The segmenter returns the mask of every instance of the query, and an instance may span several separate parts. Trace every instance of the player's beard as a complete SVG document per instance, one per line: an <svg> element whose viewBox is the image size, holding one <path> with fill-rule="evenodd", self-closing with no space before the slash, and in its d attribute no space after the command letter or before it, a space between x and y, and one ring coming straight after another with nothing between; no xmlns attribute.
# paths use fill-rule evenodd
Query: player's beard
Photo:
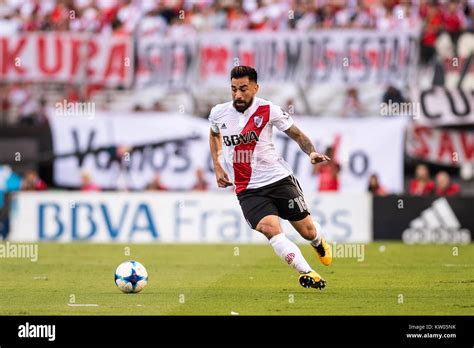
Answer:
<svg viewBox="0 0 474 348"><path fill-rule="evenodd" d="M249 102L246 102L242 100L234 100L233 103L234 108L239 112L243 113L243 112L249 108L253 101L253 97ZM243 104L240 104L241 102ZM238 102L239 104L237 104Z"/></svg>

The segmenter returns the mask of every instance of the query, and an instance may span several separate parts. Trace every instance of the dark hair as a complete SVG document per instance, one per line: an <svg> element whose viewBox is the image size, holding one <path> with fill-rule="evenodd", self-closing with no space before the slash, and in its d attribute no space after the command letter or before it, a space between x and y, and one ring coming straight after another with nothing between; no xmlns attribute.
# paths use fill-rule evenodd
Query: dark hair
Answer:
<svg viewBox="0 0 474 348"><path fill-rule="evenodd" d="M379 181L378 183L378 178L377 174L371 174L369 178L368 187L368 191L374 193L376 193L376 191L380 186ZM375 178L376 182L376 186L372 186L371 181L372 178Z"/></svg>
<svg viewBox="0 0 474 348"><path fill-rule="evenodd" d="M247 66L235 66L231 71L230 78L236 78L236 79L244 77L248 77L250 81L255 81L253 82L257 83L257 72L253 67Z"/></svg>
<svg viewBox="0 0 474 348"><path fill-rule="evenodd" d="M325 152L325 153L327 156L331 156L332 158L333 154L333 150L334 152L333 146L328 146Z"/></svg>

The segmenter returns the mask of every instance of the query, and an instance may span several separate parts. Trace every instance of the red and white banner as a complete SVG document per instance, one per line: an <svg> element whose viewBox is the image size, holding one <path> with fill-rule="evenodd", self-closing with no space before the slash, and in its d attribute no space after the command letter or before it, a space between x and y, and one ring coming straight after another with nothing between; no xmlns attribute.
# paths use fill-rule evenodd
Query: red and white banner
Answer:
<svg viewBox="0 0 474 348"><path fill-rule="evenodd" d="M138 42L138 63L137 82L139 86L156 84L173 86L185 85L189 78L201 85L226 85L229 81L229 71L236 65L251 65L256 67L260 81L269 82L299 81L306 84L351 84L410 83L410 77L415 76L418 58L418 30L391 32L359 30L328 30L311 33L281 32L276 35L272 33L240 32L208 32L191 37L173 38L164 38L158 34L141 35Z"/></svg>
<svg viewBox="0 0 474 348"><path fill-rule="evenodd" d="M463 131L440 129L421 127L409 127L407 137L407 144L406 149L409 156L439 164L453 166L459 166L465 163L474 161L474 131Z"/></svg>
<svg viewBox="0 0 474 348"><path fill-rule="evenodd" d="M25 81L83 83L103 84L107 86L118 86L129 87L133 80L134 69L133 56L133 42L131 36L123 35L93 35L78 33L52 32L32 32L5 37L0 37L0 80L9 81Z"/></svg>
<svg viewBox="0 0 474 348"><path fill-rule="evenodd" d="M136 84L139 88L151 85L157 85L176 88L183 88L195 85L195 72L198 59L196 38L194 36L176 39L165 37L161 34L144 32L146 33L140 34L137 44L138 50L138 65L136 75Z"/></svg>

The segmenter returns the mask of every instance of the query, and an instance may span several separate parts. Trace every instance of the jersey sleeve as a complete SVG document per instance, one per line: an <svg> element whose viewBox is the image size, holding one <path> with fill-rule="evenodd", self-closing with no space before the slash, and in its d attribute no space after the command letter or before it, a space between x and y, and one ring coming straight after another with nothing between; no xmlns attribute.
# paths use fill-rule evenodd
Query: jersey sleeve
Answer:
<svg viewBox="0 0 474 348"><path fill-rule="evenodd" d="M220 133L219 125L218 124L216 118L217 120L217 114L216 107L213 107L210 112L208 119L210 124L210 127L213 133L218 134Z"/></svg>
<svg viewBox="0 0 474 348"><path fill-rule="evenodd" d="M285 111L278 106L274 105L271 106L270 120L271 124L275 126L281 131L285 131L290 128L293 124L294 122L291 116Z"/></svg>

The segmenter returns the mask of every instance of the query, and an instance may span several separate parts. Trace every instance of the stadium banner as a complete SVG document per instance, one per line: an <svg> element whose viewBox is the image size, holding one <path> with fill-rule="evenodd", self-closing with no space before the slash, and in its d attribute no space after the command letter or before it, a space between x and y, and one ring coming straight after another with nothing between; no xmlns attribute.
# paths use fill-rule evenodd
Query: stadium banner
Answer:
<svg viewBox="0 0 474 348"><path fill-rule="evenodd" d="M3 58L0 62L0 80L12 82L22 81L45 82L85 83L101 84L111 87L121 86L129 88L133 81L134 67L133 41L131 35L115 35L56 32L32 32L0 37L0 54Z"/></svg>
<svg viewBox="0 0 474 348"><path fill-rule="evenodd" d="M439 86L443 86L449 89L454 89L461 88L470 91L474 90L474 63L471 56L474 52L474 33L465 30L454 43L448 32L442 32L437 38L435 46L438 59L433 63L427 71L431 76L434 85Z"/></svg>
<svg viewBox="0 0 474 348"><path fill-rule="evenodd" d="M466 163L474 162L474 131L455 130L410 126L407 132L406 152L410 156L414 158L442 165L458 167Z"/></svg>
<svg viewBox="0 0 474 348"><path fill-rule="evenodd" d="M172 88L188 88L196 83L196 71L199 58L198 47L195 34L177 39L169 37L164 37L162 33L154 31L146 32L138 36L137 45L137 61L136 80L135 84L137 88L157 85Z"/></svg>
<svg viewBox="0 0 474 348"><path fill-rule="evenodd" d="M344 29L336 30L324 30L311 33L283 32L276 34L269 32L208 32L190 37L171 38L165 39L159 34L140 35L138 39L138 57L137 86L154 85L185 86L191 74L200 86L216 86L227 85L229 81L229 71L236 65L252 65L258 70L259 81L266 82L300 81L306 84L370 84L390 83L400 85L410 82L410 77L415 76L418 58L418 46L419 30L410 30L393 32Z"/></svg>
<svg viewBox="0 0 474 348"><path fill-rule="evenodd" d="M431 126L460 125L474 125L474 89L456 88L449 88L437 86L424 90L412 89L412 99L416 106L417 111L414 116L415 122L422 125Z"/></svg>
<svg viewBox="0 0 474 348"><path fill-rule="evenodd" d="M423 243L448 244L465 244L472 242L474 230L474 220L472 216L472 208L474 204L474 197L423 197L401 196L373 197L373 222L374 240L401 240L408 244Z"/></svg>
<svg viewBox="0 0 474 348"><path fill-rule="evenodd" d="M196 171L200 168L204 170L210 189L217 189L209 148L209 125L207 120L182 114L132 113L118 115L106 112L96 112L93 118L74 115L67 116L50 109L49 119L52 130L54 155L54 181L57 186L76 188L80 187L82 170L88 171L96 184L105 189L144 189L156 173L160 174L163 185L172 190L190 190L196 182ZM388 191L397 193L403 191L403 170L404 134L407 118L384 118L348 119L320 118L297 116L295 121L313 141L319 151L324 152L329 145L335 148L334 160L341 165L340 190L344 192L365 192L370 174L377 173L382 184ZM314 175L314 167L296 143L285 134L276 130L273 138L277 149L287 161L306 193L318 191L319 178Z"/></svg>
<svg viewBox="0 0 474 348"><path fill-rule="evenodd" d="M11 221L11 229L9 240L19 242L47 241L64 242L84 241L97 242L151 242L174 243L266 243L266 238L258 232L251 230L244 218L236 196L232 193L194 192L182 193L150 192L141 193L113 192L96 193L74 192L21 192L14 195L10 217ZM312 215L322 225L328 240L340 243L366 243L372 240L372 202L370 194L333 194L327 193L306 196L306 202ZM287 221L283 221L282 227L287 236L296 242L305 242Z"/></svg>

